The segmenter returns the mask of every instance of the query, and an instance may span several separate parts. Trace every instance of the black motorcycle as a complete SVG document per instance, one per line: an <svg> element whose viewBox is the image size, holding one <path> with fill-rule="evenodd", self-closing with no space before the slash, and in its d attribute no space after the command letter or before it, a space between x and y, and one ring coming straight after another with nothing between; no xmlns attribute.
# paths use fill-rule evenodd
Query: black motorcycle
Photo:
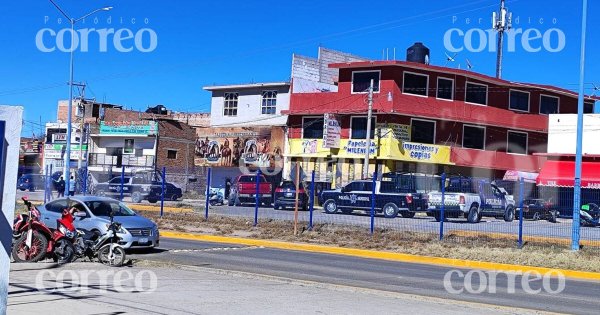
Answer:
<svg viewBox="0 0 600 315"><path fill-rule="evenodd" d="M597 204L592 203L581 206L580 215L580 226L596 227L600 226L600 208Z"/></svg>
<svg viewBox="0 0 600 315"><path fill-rule="evenodd" d="M98 235L84 231L78 230L79 236L76 241L75 247L76 249L77 258L87 257L92 261L96 259L101 263L105 265L118 267L121 266L125 263L126 256L124 248L118 243L123 240L118 235L118 233L123 233L122 225L119 223L114 221L114 215L111 211L110 216L110 222L108 226L108 231L103 235Z"/></svg>

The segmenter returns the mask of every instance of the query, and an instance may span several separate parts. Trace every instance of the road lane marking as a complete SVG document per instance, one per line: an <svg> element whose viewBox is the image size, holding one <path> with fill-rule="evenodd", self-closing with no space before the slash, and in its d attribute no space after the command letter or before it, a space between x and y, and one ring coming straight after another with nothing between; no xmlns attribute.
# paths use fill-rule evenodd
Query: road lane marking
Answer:
<svg viewBox="0 0 600 315"><path fill-rule="evenodd" d="M539 267L488 262L437 257L380 251L309 244L254 239L197 234L168 231L161 231L161 236L167 238L190 240L252 246L262 246L266 248L270 248L329 254L334 254L364 258L377 259L402 262L472 269L490 270L508 272L518 272L535 271L545 274L551 271L557 271L562 272L565 277L575 279L600 281L600 273Z"/></svg>

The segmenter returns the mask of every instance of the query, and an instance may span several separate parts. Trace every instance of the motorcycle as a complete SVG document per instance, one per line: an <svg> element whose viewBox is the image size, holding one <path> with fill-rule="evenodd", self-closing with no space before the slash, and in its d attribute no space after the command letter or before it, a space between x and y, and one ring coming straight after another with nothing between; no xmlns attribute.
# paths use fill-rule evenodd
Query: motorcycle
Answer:
<svg viewBox="0 0 600 315"><path fill-rule="evenodd" d="M91 261L97 258L99 262L105 265L118 267L124 265L126 257L125 250L118 243L123 240L118 235L119 232L123 232L121 224L114 221L114 213L110 212L110 222L107 226L109 230L103 235L99 236L88 233L82 230L78 230L78 236L75 242L77 255L76 259L86 257Z"/></svg>
<svg viewBox="0 0 600 315"><path fill-rule="evenodd" d="M600 208L597 204L592 203L581 206L580 215L580 226L596 227L600 226Z"/></svg>
<svg viewBox="0 0 600 315"><path fill-rule="evenodd" d="M39 220L41 216L39 210L25 197L21 198L28 210L28 214L18 216L15 220L13 227L13 242L12 255L15 262L37 262L47 257L51 257L60 264L71 262L74 256L74 249L73 242L77 236L75 228L73 224L74 220L73 214L71 210L64 210L61 219L57 219L57 229L49 229L44 223Z"/></svg>
<svg viewBox="0 0 600 315"><path fill-rule="evenodd" d="M220 205L224 205L224 195L222 191L222 189L216 188L210 188L209 195L208 194L209 204L212 206Z"/></svg>

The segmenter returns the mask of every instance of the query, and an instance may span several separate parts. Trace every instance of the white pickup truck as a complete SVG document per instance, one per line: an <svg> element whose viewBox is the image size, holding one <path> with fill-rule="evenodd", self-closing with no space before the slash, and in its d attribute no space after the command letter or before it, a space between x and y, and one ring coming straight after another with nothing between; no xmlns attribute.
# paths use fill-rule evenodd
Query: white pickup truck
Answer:
<svg viewBox="0 0 600 315"><path fill-rule="evenodd" d="M496 186L494 182L490 182L486 180L463 177L451 177L448 180L443 202L444 206L444 218L452 218L465 217L469 223L478 223L483 216L494 217L501 217L507 222L513 221L515 217L515 204L514 197L508 194L504 188ZM442 192L432 192L428 194L428 214L434 217L437 221L441 221L442 197Z"/></svg>

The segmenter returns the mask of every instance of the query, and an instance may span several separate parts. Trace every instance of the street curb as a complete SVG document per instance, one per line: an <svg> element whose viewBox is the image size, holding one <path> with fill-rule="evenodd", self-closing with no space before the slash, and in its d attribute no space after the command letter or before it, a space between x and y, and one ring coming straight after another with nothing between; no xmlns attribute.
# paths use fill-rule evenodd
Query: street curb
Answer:
<svg viewBox="0 0 600 315"><path fill-rule="evenodd" d="M492 232L482 232L472 231L456 230L452 230L448 233L455 236L470 237L489 237L495 239L507 239L516 241L518 235L504 233ZM529 241L543 243L549 243L559 245L571 245L571 240L569 239L554 238L550 237L536 236L523 236L523 241L525 242ZM600 241L580 240L580 245L592 247L600 247Z"/></svg>
<svg viewBox="0 0 600 315"><path fill-rule="evenodd" d="M132 209L133 210L141 211L145 211L160 212L160 206L143 205L139 204L134 204L126 203L128 207ZM192 213L195 211L191 208L186 208L170 207L164 206L162 211L169 213Z"/></svg>
<svg viewBox="0 0 600 315"><path fill-rule="evenodd" d="M600 281L600 273L571 270L566 270L549 268L476 261L437 257L379 251L351 248L345 248L330 246L286 242L232 237L185 233L170 231L161 231L161 236L167 238L234 244L240 245L259 246L271 248L318 253L333 254L365 258L432 265L474 269L478 269L518 273L527 272L538 272L543 275L544 274L554 275L558 272L562 273L565 277L575 279Z"/></svg>

